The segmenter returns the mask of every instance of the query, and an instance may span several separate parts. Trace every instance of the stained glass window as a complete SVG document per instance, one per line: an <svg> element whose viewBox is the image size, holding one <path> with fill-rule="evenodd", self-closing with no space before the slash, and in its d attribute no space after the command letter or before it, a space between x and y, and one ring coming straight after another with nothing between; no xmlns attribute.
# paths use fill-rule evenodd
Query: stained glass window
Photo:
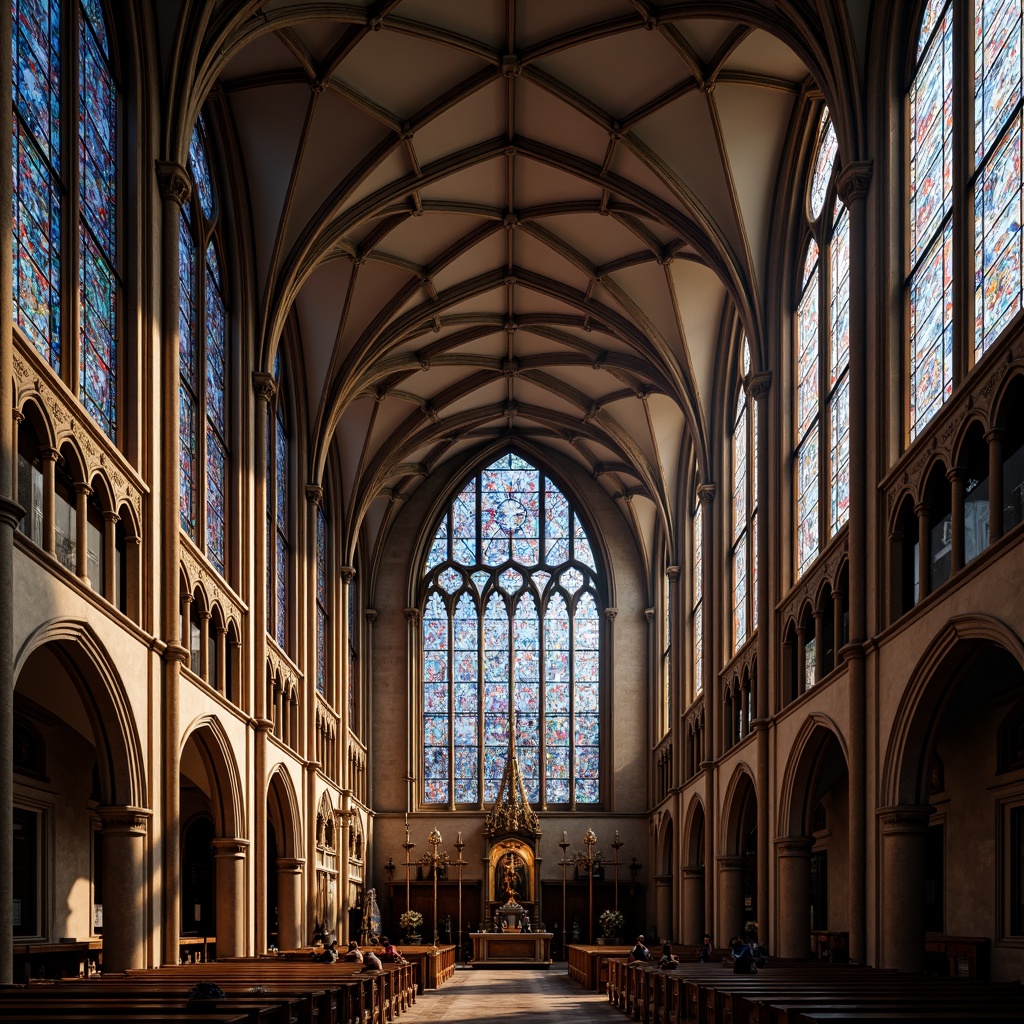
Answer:
<svg viewBox="0 0 1024 1024"><path fill-rule="evenodd" d="M192 199L182 209L179 233L179 382L181 472L180 476L181 528L204 549L210 563L223 575L227 575L230 471L227 313L224 272L217 239L219 224L210 218L215 209L204 125L201 117L192 132L187 169L194 185Z"/></svg>
<svg viewBox="0 0 1024 1024"><path fill-rule="evenodd" d="M748 494L749 474L748 455L750 448L748 430L748 406L746 392L741 382L732 431L732 540L731 545L732 579L732 621L733 651L738 650L746 640L748 633L748 580L749 576L748 557Z"/></svg>
<svg viewBox="0 0 1024 1024"><path fill-rule="evenodd" d="M275 591L274 612L274 635L279 645L284 649L287 639L289 547L289 477L288 464L289 454L288 433L285 414L285 405L281 392L281 380L278 374L278 390L273 413L274 419L273 449L274 467L274 530L273 534Z"/></svg>
<svg viewBox="0 0 1024 1024"><path fill-rule="evenodd" d="M117 441L118 351L120 284L117 274L118 99L105 20L98 0L87 0L80 5L62 4L56 0L12 0L13 200L13 319L46 363L75 390L88 413L113 440ZM71 324L62 311L61 298L73 253L77 253L79 318L77 366L65 357L64 334ZM64 196L77 195L79 214L69 245L64 245ZM68 152L64 127L77 124L77 139ZM73 97L78 109L66 108ZM66 84L77 83L74 93Z"/></svg>
<svg viewBox="0 0 1024 1024"><path fill-rule="evenodd" d="M827 108L820 123L818 148L811 179L809 207L814 216L808 226L812 236L802 257L802 289L796 312L794 447L795 512L796 516L795 561L798 577L807 570L828 540L847 522L849 505L850 218L845 206L834 194L839 144Z"/></svg>
<svg viewBox="0 0 1024 1024"><path fill-rule="evenodd" d="M420 798L427 804L476 805L495 801L506 764L514 712L516 754L530 801L542 805L597 804L600 800L601 696L601 578L596 556L579 513L556 482L518 455L509 453L477 472L461 487L435 529L424 563L423 666L423 780Z"/></svg>
<svg viewBox="0 0 1024 1024"><path fill-rule="evenodd" d="M693 674L695 695L703 691L703 609L702 605L703 587L703 527L701 505L696 496L692 514L693 570L692 586L693 600L691 612L691 622L692 644L694 653Z"/></svg>
<svg viewBox="0 0 1024 1024"><path fill-rule="evenodd" d="M952 198L954 108L953 104L953 17L949 3L931 2L926 11L918 44L918 63L910 91L910 179L909 198L910 248L909 308L910 320L909 357L909 434L913 440L952 392L953 366Z"/></svg>
<svg viewBox="0 0 1024 1024"><path fill-rule="evenodd" d="M328 598L327 569L327 520L323 506L318 504L316 514L316 613L317 617L316 682L317 691L322 694L326 693L327 670Z"/></svg>

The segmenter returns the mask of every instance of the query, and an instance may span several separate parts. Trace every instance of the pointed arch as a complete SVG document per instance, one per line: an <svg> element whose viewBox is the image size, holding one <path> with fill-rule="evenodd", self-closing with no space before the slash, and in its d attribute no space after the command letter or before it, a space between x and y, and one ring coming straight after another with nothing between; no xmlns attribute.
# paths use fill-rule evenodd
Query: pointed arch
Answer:
<svg viewBox="0 0 1024 1024"><path fill-rule="evenodd" d="M232 744L221 722L214 714L200 716L189 723L182 734L179 750L183 751L188 743L193 744L206 771L211 787L210 802L216 836L230 838L245 836L246 806L240 772Z"/></svg>

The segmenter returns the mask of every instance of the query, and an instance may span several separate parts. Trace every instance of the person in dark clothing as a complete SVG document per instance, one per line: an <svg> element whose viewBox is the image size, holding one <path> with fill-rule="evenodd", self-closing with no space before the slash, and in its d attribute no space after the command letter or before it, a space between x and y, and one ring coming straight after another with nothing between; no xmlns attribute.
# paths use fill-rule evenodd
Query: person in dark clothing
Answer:
<svg viewBox="0 0 1024 1024"><path fill-rule="evenodd" d="M757 974L757 968L751 946L737 937L732 940L731 949L733 960L734 972L738 974Z"/></svg>
<svg viewBox="0 0 1024 1024"><path fill-rule="evenodd" d="M699 962L704 963L710 963L713 953L713 948L710 934L705 932L702 944L699 948L698 954Z"/></svg>
<svg viewBox="0 0 1024 1024"><path fill-rule="evenodd" d="M644 937L641 933L637 938L635 946L631 949L630 956L633 961L651 961L651 953L644 943Z"/></svg>

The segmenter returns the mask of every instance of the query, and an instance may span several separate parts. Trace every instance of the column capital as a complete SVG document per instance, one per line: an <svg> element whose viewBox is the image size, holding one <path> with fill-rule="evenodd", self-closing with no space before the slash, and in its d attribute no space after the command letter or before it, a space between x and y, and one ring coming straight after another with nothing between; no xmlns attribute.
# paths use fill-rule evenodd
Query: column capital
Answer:
<svg viewBox="0 0 1024 1024"><path fill-rule="evenodd" d="M408 607L404 609L406 621L413 625L418 624L420 617L420 609L415 607Z"/></svg>
<svg viewBox="0 0 1024 1024"><path fill-rule="evenodd" d="M848 164L840 170L837 179L837 190L840 198L847 207L853 203L865 197L871 182L873 170L871 161L856 161Z"/></svg>
<svg viewBox="0 0 1024 1024"><path fill-rule="evenodd" d="M652 606L644 609L643 614L646 621L649 624L653 622L655 617L655 610Z"/></svg>
<svg viewBox="0 0 1024 1024"><path fill-rule="evenodd" d="M15 530L25 515L26 511L18 502L6 497L0 497L0 525L8 525Z"/></svg>
<svg viewBox="0 0 1024 1024"><path fill-rule="evenodd" d="M697 489L697 496L701 505L706 506L710 505L714 500L716 493L716 489L715 484L700 484Z"/></svg>
<svg viewBox="0 0 1024 1024"><path fill-rule="evenodd" d="M147 833L149 821L152 817L152 811L146 808L131 806L102 806L96 809L102 823L102 830L103 834L120 833L143 836Z"/></svg>
<svg viewBox="0 0 1024 1024"><path fill-rule="evenodd" d="M214 858L240 859L244 857L250 844L248 839L238 837L223 837L214 839L210 842L214 849Z"/></svg>
<svg viewBox="0 0 1024 1024"><path fill-rule="evenodd" d="M345 585L349 585L355 577L357 573L355 567L349 566L339 566L339 574L343 584Z"/></svg>
<svg viewBox="0 0 1024 1024"><path fill-rule="evenodd" d="M738 855L723 855L716 858L719 870L726 871L740 871L744 869L746 862L745 857Z"/></svg>
<svg viewBox="0 0 1024 1024"><path fill-rule="evenodd" d="M879 819L883 835L923 833L928 826L931 813L933 809L930 805L896 805L877 809L876 813Z"/></svg>
<svg viewBox="0 0 1024 1024"><path fill-rule="evenodd" d="M675 582L678 578L680 571L680 567L677 565L671 565L666 567L665 574L670 581Z"/></svg>
<svg viewBox="0 0 1024 1024"><path fill-rule="evenodd" d="M376 609L369 608L364 611L365 620L372 625L372 624L376 622L378 614Z"/></svg>
<svg viewBox="0 0 1024 1024"><path fill-rule="evenodd" d="M994 441L1003 441L1006 432L1004 427L998 426L994 426L985 431L983 437L986 442L991 443Z"/></svg>
<svg viewBox="0 0 1024 1024"><path fill-rule="evenodd" d="M610 622L614 622L617 617L618 613L618 607L607 607L604 612L606 619Z"/></svg>
<svg viewBox="0 0 1024 1024"><path fill-rule="evenodd" d="M809 856L813 842L812 837L802 836L786 836L775 838L774 843L779 857L805 857Z"/></svg>
<svg viewBox="0 0 1024 1024"><path fill-rule="evenodd" d="M260 371L254 371L252 375L253 390L256 398L264 401L269 402L274 398L277 388L277 382L273 375Z"/></svg>
<svg viewBox="0 0 1024 1024"><path fill-rule="evenodd" d="M170 161L156 161L156 173L161 200L172 200L182 207L189 201L192 189L192 182L185 168L176 162Z"/></svg>
<svg viewBox="0 0 1024 1024"><path fill-rule="evenodd" d="M191 656L191 652L181 644L179 640L176 638L167 644L162 653L163 660L168 663L177 663L180 665L186 665L190 662ZM189 595L187 598L182 598L192 601Z"/></svg>
<svg viewBox="0 0 1024 1024"><path fill-rule="evenodd" d="M277 858L276 865L279 871L286 871L294 873L299 873L302 869L305 862L303 858Z"/></svg>
<svg viewBox="0 0 1024 1024"><path fill-rule="evenodd" d="M761 401L767 398L770 388L772 377L771 371L767 370L763 370L755 373L751 376L749 390L750 397L756 401Z"/></svg>
<svg viewBox="0 0 1024 1024"><path fill-rule="evenodd" d="M317 506L322 506L324 495L323 487L318 484L308 482L305 486L305 496L308 503Z"/></svg>

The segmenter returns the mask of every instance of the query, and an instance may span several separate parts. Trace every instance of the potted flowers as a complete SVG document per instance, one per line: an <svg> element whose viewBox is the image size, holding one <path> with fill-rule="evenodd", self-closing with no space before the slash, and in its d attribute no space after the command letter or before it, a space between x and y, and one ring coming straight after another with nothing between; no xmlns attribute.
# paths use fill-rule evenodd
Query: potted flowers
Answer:
<svg viewBox="0 0 1024 1024"><path fill-rule="evenodd" d="M603 933L599 939L599 944L617 944L620 940L621 933L624 926L624 917L621 912L611 909L607 909L599 916L599 924Z"/></svg>
<svg viewBox="0 0 1024 1024"><path fill-rule="evenodd" d="M423 924L423 916L420 912L413 910L407 910L400 915L399 924L404 934L404 939L407 943L415 945L420 943L421 939L421 935L420 930Z"/></svg>

